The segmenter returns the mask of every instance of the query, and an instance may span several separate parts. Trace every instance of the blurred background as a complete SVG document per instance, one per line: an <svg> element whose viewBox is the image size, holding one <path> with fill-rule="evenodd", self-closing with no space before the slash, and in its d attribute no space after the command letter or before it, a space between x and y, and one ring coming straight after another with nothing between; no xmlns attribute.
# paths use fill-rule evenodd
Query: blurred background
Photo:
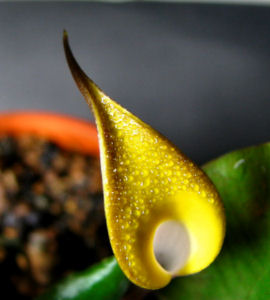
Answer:
<svg viewBox="0 0 270 300"><path fill-rule="evenodd" d="M201 164L224 153L237 148L269 141L270 122L269 118L270 104L270 6L243 6L233 5L157 3L70 3L66 2L58 3L5 3L0 5L0 110L39 110L54 111L92 120L92 116L72 79L66 63L62 46L62 32L65 28L68 32L72 49L78 61L86 72L107 94L140 118L164 134L192 159Z"/></svg>
<svg viewBox="0 0 270 300"><path fill-rule="evenodd" d="M194 161L201 164L232 150L269 141L270 123L270 6L257 4L270 3L270 0L250 1L241 0L233 5L211 0L207 3L187 3L151 2L38 2L4 2L0 1L0 112L29 110L58 112L93 121L93 116L73 81L65 59L62 43L63 28L68 31L72 50L79 63L89 76L112 98L166 136ZM99 159L59 148L51 141L35 136L22 136L15 139L7 136L0 139L0 281L2 285L2 294L8 294L11 299L29 300L44 292L51 285L72 272L82 270L112 254L107 234L103 208L103 200ZM250 165L254 177L241 173L233 185L228 174L228 187L224 186L225 206L228 219L227 236L222 253L213 268L193 277L189 286L189 278L173 282L171 289L161 295L162 299L178 299L183 296L187 299L216 299L215 293L219 294L218 298L229 299L234 295L236 299L243 299L252 292L261 291L264 300L269 286L267 263L269 256L267 212L266 199L268 195L266 170L258 154L258 163ZM130 286L123 299L156 299L157 294L145 295L145 291ZM232 166L242 164L243 158Z"/></svg>

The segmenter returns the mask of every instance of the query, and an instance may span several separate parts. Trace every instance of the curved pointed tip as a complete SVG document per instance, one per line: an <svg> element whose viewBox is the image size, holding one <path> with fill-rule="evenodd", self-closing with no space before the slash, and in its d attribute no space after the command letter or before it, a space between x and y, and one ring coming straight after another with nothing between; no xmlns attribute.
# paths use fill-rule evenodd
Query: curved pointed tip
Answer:
<svg viewBox="0 0 270 300"><path fill-rule="evenodd" d="M63 33L63 43L66 59L67 62L72 75L74 80L76 83L80 91L84 97L88 105L92 108L98 103L100 102L101 96L101 95L105 95L103 91L90 79L82 69L75 58L70 47L68 38L68 34L66 30L64 30Z"/></svg>
<svg viewBox="0 0 270 300"><path fill-rule="evenodd" d="M68 34L65 28L63 31L63 43L65 51L66 53L66 48L69 48Z"/></svg>
<svg viewBox="0 0 270 300"><path fill-rule="evenodd" d="M66 30L64 28L63 33L63 44L66 57L66 59L67 61L72 74L74 76L75 82L77 78L78 73L79 74L83 72L82 71L79 66L73 55L72 51L71 51L68 38L68 34Z"/></svg>
<svg viewBox="0 0 270 300"><path fill-rule="evenodd" d="M89 91L91 95L91 86L89 86L89 82L91 81L80 67L73 54L70 47L68 38L68 34L66 30L64 30L63 33L63 44L66 58L69 68L74 79L79 89L84 96L87 102L89 103L89 97L88 93Z"/></svg>
<svg viewBox="0 0 270 300"><path fill-rule="evenodd" d="M67 29L63 29L63 39L68 39L68 34L66 30Z"/></svg>

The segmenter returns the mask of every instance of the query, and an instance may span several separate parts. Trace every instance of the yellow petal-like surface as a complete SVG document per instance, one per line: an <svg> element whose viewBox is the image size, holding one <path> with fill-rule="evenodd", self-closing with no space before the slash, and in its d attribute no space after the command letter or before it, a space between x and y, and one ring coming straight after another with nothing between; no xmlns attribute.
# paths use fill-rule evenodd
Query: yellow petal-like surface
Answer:
<svg viewBox="0 0 270 300"><path fill-rule="evenodd" d="M173 276L191 274L200 271L206 267L213 261L220 251L224 237L225 225L224 211L218 194L213 185L203 171L198 167L170 142L166 138L126 110L106 95L102 91L79 67L72 54L68 44L67 35L64 33L64 43L66 55L72 74L79 88L93 111L98 128L106 215L107 224L111 245L116 258L123 271L130 280L139 286L150 289L157 289L167 285ZM184 266L172 273L164 269L156 259L153 248L153 242L156 231L161 223L172 220L184 226L188 233L190 244L190 253Z"/></svg>

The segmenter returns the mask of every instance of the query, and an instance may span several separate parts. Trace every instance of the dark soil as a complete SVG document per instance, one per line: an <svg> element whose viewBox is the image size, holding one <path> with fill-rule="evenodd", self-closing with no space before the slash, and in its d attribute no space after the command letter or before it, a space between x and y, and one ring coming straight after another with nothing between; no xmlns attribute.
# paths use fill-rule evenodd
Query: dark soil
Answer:
<svg viewBox="0 0 270 300"><path fill-rule="evenodd" d="M0 278L2 295L9 295L8 299L31 299L44 291L48 286L74 271L82 270L105 257L112 255L108 239L104 215L101 179L99 162L98 158L64 150L60 148L55 144L34 136L27 136L13 137L8 136L0 138Z"/></svg>

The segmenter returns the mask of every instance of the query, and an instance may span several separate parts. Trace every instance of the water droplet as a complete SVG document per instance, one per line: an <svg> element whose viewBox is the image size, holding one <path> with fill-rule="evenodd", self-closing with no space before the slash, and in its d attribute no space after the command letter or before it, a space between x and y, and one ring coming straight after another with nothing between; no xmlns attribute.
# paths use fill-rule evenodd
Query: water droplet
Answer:
<svg viewBox="0 0 270 300"><path fill-rule="evenodd" d="M131 237L130 234L126 234L124 237L125 240L130 240Z"/></svg>
<svg viewBox="0 0 270 300"><path fill-rule="evenodd" d="M138 207L137 209L134 213L135 216L139 217L141 214L140 210L139 209Z"/></svg>

